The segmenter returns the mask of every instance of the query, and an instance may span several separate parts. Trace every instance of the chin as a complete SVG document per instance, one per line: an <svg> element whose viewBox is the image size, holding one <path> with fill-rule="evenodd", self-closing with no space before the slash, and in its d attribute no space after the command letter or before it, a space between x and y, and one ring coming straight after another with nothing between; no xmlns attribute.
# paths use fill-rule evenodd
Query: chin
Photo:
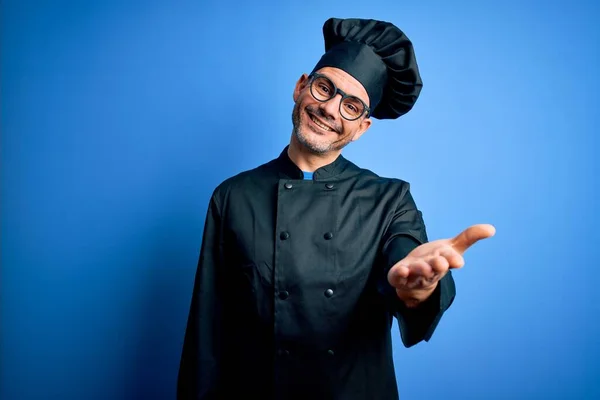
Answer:
<svg viewBox="0 0 600 400"><path fill-rule="evenodd" d="M297 109L295 110L293 122L294 122L294 135L300 144L308 151L315 154L325 154L334 150L339 150L336 146L336 142L339 137L338 133L334 131L327 132L315 127L306 108L303 108L301 112Z"/></svg>
<svg viewBox="0 0 600 400"><path fill-rule="evenodd" d="M300 144L306 149L312 153L319 154L323 154L328 152L331 148L331 144L324 140L323 141L323 136L316 133L309 127L302 123L300 126L294 129L294 135Z"/></svg>

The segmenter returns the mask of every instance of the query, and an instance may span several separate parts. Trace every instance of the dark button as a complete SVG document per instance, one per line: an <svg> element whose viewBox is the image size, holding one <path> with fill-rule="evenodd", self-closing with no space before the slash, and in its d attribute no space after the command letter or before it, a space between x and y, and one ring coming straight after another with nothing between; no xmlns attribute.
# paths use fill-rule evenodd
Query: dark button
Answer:
<svg viewBox="0 0 600 400"><path fill-rule="evenodd" d="M288 232L281 232L280 235L280 239L283 240L287 240L290 236Z"/></svg>
<svg viewBox="0 0 600 400"><path fill-rule="evenodd" d="M284 291L279 292L279 298L283 300L287 299L289 296L289 292L284 290Z"/></svg>
<svg viewBox="0 0 600 400"><path fill-rule="evenodd" d="M324 234L324 238L327 240L329 240L333 238L333 234L330 232L328 232Z"/></svg>
<svg viewBox="0 0 600 400"><path fill-rule="evenodd" d="M282 356L287 356L289 355L289 351L284 349L279 349L278 352L279 355Z"/></svg>
<svg viewBox="0 0 600 400"><path fill-rule="evenodd" d="M327 289L324 293L325 296L329 298L330 297L332 297L334 292L333 291L332 289Z"/></svg>
<svg viewBox="0 0 600 400"><path fill-rule="evenodd" d="M331 350L331 349L327 351L328 355L333 356L335 355L333 354L335 354L333 350Z"/></svg>
<svg viewBox="0 0 600 400"><path fill-rule="evenodd" d="M290 183L285 183L284 187L287 189L290 189L294 186Z"/></svg>
<svg viewBox="0 0 600 400"><path fill-rule="evenodd" d="M329 190L333 189L334 185L335 184L329 183L328 183L325 185L326 189L330 189Z"/></svg>

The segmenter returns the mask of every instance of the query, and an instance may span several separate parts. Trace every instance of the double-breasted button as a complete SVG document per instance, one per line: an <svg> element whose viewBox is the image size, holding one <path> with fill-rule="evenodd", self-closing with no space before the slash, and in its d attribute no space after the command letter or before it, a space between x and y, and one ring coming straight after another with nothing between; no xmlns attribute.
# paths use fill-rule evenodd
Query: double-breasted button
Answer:
<svg viewBox="0 0 600 400"><path fill-rule="evenodd" d="M284 290L285 291L280 291L278 295L280 299L284 300L288 298L289 296L289 292Z"/></svg>
<svg viewBox="0 0 600 400"><path fill-rule="evenodd" d="M334 351L330 349L330 350L327 351L327 353L329 356L333 356L335 355Z"/></svg>
<svg viewBox="0 0 600 400"><path fill-rule="evenodd" d="M290 234L289 233L284 231L280 233L280 239L283 240L287 240L290 236Z"/></svg>
<svg viewBox="0 0 600 400"><path fill-rule="evenodd" d="M328 183L326 184L325 185L326 189L330 190L334 188L334 184L332 183Z"/></svg>
<svg viewBox="0 0 600 400"><path fill-rule="evenodd" d="M333 233L329 232L325 233L324 236L325 240L331 240L333 237Z"/></svg>
<svg viewBox="0 0 600 400"><path fill-rule="evenodd" d="M282 357L289 356L289 351L285 349L279 349L278 352L279 356L284 356Z"/></svg>
<svg viewBox="0 0 600 400"><path fill-rule="evenodd" d="M328 298L332 297L334 293L332 289L327 289L324 293L324 295Z"/></svg>
<svg viewBox="0 0 600 400"><path fill-rule="evenodd" d="M286 189L290 189L294 186L292 184L288 182L289 183L285 183L284 186Z"/></svg>

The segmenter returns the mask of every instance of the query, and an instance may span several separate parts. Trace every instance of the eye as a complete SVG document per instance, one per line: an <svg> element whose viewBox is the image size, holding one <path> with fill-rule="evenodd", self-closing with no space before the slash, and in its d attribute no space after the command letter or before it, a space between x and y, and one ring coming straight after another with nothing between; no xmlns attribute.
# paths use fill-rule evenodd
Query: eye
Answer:
<svg viewBox="0 0 600 400"><path fill-rule="evenodd" d="M330 92L330 88L325 84L320 84L319 87L320 91L325 92L323 93L328 93Z"/></svg>
<svg viewBox="0 0 600 400"><path fill-rule="evenodd" d="M352 104L350 103L346 103L345 106L348 110L349 111L353 113L358 113L358 108Z"/></svg>

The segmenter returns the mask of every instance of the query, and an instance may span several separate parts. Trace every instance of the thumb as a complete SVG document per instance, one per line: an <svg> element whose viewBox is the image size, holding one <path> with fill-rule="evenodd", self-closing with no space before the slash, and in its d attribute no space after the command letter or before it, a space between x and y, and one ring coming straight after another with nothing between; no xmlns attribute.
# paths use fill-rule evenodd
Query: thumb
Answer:
<svg viewBox="0 0 600 400"><path fill-rule="evenodd" d="M478 224L469 227L452 239L451 239L450 243L461 255L471 246L478 241L487 238L494 236L495 232L495 227L489 224Z"/></svg>

